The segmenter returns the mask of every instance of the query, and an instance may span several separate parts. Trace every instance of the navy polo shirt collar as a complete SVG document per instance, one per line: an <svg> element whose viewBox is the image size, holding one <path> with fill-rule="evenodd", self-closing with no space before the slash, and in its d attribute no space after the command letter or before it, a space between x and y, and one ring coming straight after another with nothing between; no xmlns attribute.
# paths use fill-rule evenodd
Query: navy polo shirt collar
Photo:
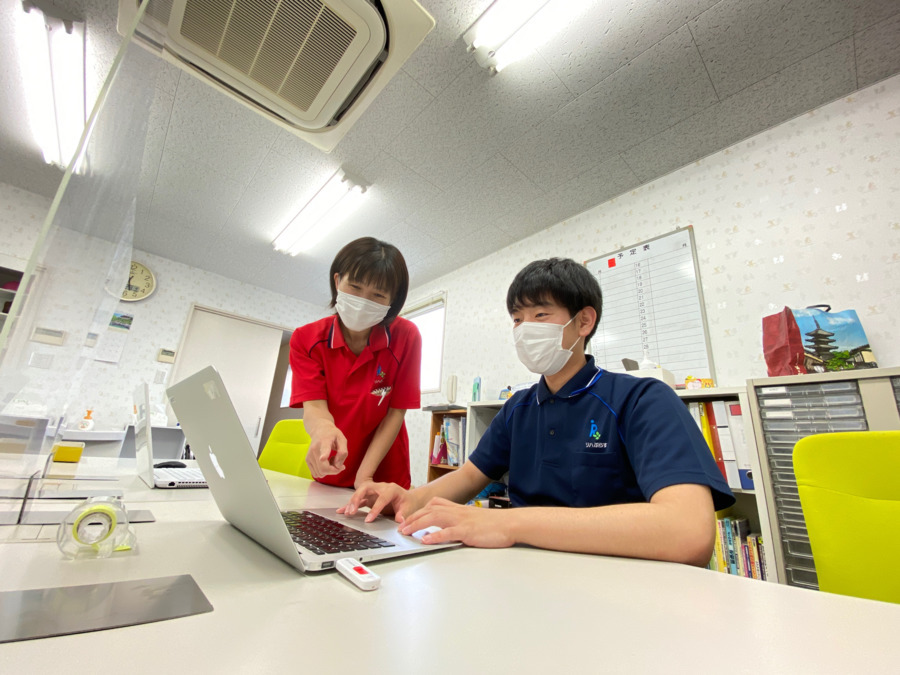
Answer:
<svg viewBox="0 0 900 675"><path fill-rule="evenodd" d="M367 339L367 344L372 351L376 351L390 346L390 332L388 327L380 324L373 327ZM337 313L335 314L328 335L328 344L330 348L339 348L347 345L339 324Z"/></svg>
<svg viewBox="0 0 900 675"><path fill-rule="evenodd" d="M603 370L596 366L592 355L586 355L586 363L556 394L552 394L546 384L545 377L542 376L535 391L536 401L539 405L554 396L560 398L569 398L580 395L593 385L602 375Z"/></svg>

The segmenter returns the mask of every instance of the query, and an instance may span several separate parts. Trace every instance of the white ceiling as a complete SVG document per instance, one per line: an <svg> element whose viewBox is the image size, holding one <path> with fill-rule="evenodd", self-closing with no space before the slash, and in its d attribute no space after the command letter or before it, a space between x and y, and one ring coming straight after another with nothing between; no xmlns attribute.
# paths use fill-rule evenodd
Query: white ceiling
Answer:
<svg viewBox="0 0 900 675"><path fill-rule="evenodd" d="M151 253L320 305L328 301L327 270L338 247L356 237L370 234L396 244L405 255L415 287L696 160L822 104L900 72L900 1L892 0L602 0L565 31L526 59L491 77L466 53L461 37L491 0L420 0L438 22L435 29L332 153L323 153L169 64L158 81L143 166L134 246ZM62 173L43 164L27 130L11 25L21 0L0 0L0 181L51 197ZM349 222L310 253L292 258L273 251L271 241L330 174L342 165L372 183L370 198ZM88 21L89 95L95 95L118 47L115 0L57 0L57 4Z"/></svg>

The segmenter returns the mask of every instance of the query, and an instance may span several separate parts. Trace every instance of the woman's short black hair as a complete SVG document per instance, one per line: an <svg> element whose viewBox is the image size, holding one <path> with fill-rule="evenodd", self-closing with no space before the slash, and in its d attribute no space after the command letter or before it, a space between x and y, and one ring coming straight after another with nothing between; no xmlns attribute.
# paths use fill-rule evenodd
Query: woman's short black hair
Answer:
<svg viewBox="0 0 900 675"><path fill-rule="evenodd" d="M510 314L525 307L543 304L549 301L566 308L572 316L584 308L590 306L596 310L597 320L591 332L586 338L586 343L590 340L599 325L602 309L602 295L598 281L584 266L570 259L551 258L530 263L517 274L508 290L507 297L507 309Z"/></svg>
<svg viewBox="0 0 900 675"><path fill-rule="evenodd" d="M347 276L351 282L370 284L389 293L391 300L390 310L381 324L388 325L398 316L405 302L409 286L409 277L405 260L400 252L395 246L371 237L364 237L348 243L337 254L330 268L329 281L332 299L329 307L334 307L337 299L337 290L334 279L335 272L341 277Z"/></svg>

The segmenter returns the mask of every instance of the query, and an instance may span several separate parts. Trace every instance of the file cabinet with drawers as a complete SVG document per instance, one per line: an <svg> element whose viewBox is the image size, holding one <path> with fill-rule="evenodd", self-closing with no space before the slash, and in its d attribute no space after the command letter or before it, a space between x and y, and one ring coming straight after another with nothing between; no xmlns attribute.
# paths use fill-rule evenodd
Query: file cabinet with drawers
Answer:
<svg viewBox="0 0 900 675"><path fill-rule="evenodd" d="M757 492L764 491L760 506L767 509L778 582L818 590L818 581L793 470L792 454L794 445L800 439L813 434L852 431L900 429L900 367L871 369L748 380L748 395L762 477L757 483Z"/></svg>

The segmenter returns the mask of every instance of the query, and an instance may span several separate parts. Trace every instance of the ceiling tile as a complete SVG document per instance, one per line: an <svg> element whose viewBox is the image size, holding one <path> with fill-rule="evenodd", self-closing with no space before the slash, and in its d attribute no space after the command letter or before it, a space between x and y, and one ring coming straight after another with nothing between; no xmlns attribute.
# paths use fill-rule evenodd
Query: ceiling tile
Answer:
<svg viewBox="0 0 900 675"><path fill-rule="evenodd" d="M552 190L607 158L654 135L716 102L716 97L688 30L681 28L529 132L502 152L510 161L545 191Z"/></svg>
<svg viewBox="0 0 900 675"><path fill-rule="evenodd" d="M557 207L556 211L559 215L555 222L576 215L608 200L638 187L642 182L620 155L616 155L592 167L583 173L567 182L554 191L551 196Z"/></svg>
<svg viewBox="0 0 900 675"><path fill-rule="evenodd" d="M181 228L208 230L214 232L220 230L238 201L244 187L209 167L199 165L194 157L184 156L167 149L162 159L151 205L151 220L156 221L163 220ZM157 253L152 247L142 244L142 248L150 252Z"/></svg>
<svg viewBox="0 0 900 675"><path fill-rule="evenodd" d="M425 206L416 212L412 220L428 231L442 243L447 244L457 241L464 231L475 230L494 224L510 211L543 195L541 191L506 159L498 154L473 170L451 189L434 198Z"/></svg>
<svg viewBox="0 0 900 675"><path fill-rule="evenodd" d="M623 153L626 160L643 182L674 170L811 109L825 100L833 100L853 90L855 81L852 40L848 39L818 53L742 91L719 104L704 110Z"/></svg>
<svg viewBox="0 0 900 675"><path fill-rule="evenodd" d="M689 24L718 95L723 99L760 80L809 56L898 11L896 0L794 0L790 3L779 0L722 0Z"/></svg>
<svg viewBox="0 0 900 675"><path fill-rule="evenodd" d="M254 233L262 240L271 242L300 210L312 199L338 168L335 164L299 164L272 151L266 155L230 214L226 227Z"/></svg>
<svg viewBox="0 0 900 675"><path fill-rule="evenodd" d="M53 198L58 188L64 172L56 167L44 163L40 152L35 149L31 151L23 150L20 145L16 143L0 142L0 182L8 184L47 198Z"/></svg>
<svg viewBox="0 0 900 675"><path fill-rule="evenodd" d="M386 153L381 152L360 176L371 184L370 191L381 195L393 203L399 220L403 220L410 215L422 209L424 204L431 202L441 191L418 174Z"/></svg>
<svg viewBox="0 0 900 675"><path fill-rule="evenodd" d="M337 163L332 156L322 151L288 131L279 128L271 146L271 151L289 159L297 164L326 166L333 166Z"/></svg>
<svg viewBox="0 0 900 675"><path fill-rule="evenodd" d="M571 95L541 58L533 58L533 68L511 69L493 77L473 61L448 88L441 93L406 129L388 150L390 154L442 189L447 189L527 129L552 114L571 99Z"/></svg>
<svg viewBox="0 0 900 675"><path fill-rule="evenodd" d="M397 247L406 261L409 268L431 255L440 248L437 241L425 233L407 223L401 223L386 231L381 239Z"/></svg>
<svg viewBox="0 0 900 675"><path fill-rule="evenodd" d="M449 86L460 72L470 63L471 57L467 52L461 36L493 0L457 0L451 3L444 0L431 0L422 3L436 21L436 26L410 58L403 66L403 70L435 97Z"/></svg>
<svg viewBox="0 0 900 675"><path fill-rule="evenodd" d="M366 168L382 149L389 147L392 141L412 119L416 117L433 100L433 96L407 74L401 71L394 76L331 154L338 161L353 169L360 170Z"/></svg>
<svg viewBox="0 0 900 675"><path fill-rule="evenodd" d="M579 96L708 8L716 4L719 0L673 0L649 3L638 0L621 1L594 3L589 16L580 16L539 50L554 71L571 91Z"/></svg>
<svg viewBox="0 0 900 675"><path fill-rule="evenodd" d="M893 17L885 20L857 34L855 40L858 80L858 87L865 87L900 71L900 13ZM896 3L899 8L900 3Z"/></svg>
<svg viewBox="0 0 900 675"><path fill-rule="evenodd" d="M214 167L216 173L242 185L248 183L278 134L279 129L272 122L193 77L182 77L179 81L166 141L166 151L172 151L193 159L199 164Z"/></svg>
<svg viewBox="0 0 900 675"><path fill-rule="evenodd" d="M159 71L156 83L156 87L164 92L174 98L177 91L178 82L184 72L181 69L173 64L161 60Z"/></svg>
<svg viewBox="0 0 900 675"><path fill-rule="evenodd" d="M154 98L151 104L149 115L146 139L143 153L140 179L137 198L138 222L148 215L152 198L164 149L165 139L172 106L174 102L174 96L157 87L154 93Z"/></svg>

